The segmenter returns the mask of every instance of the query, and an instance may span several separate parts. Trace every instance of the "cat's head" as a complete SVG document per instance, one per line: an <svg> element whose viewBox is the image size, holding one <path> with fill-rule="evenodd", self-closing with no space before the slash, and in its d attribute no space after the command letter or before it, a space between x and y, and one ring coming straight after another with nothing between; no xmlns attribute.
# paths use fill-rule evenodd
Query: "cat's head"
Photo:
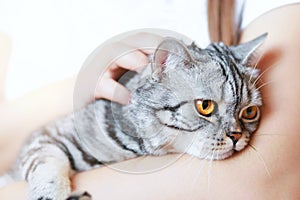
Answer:
<svg viewBox="0 0 300 200"><path fill-rule="evenodd" d="M215 43L210 45L205 49L201 49L194 44L187 46L176 39L168 38L159 45L153 57L151 77L146 80L132 95L132 102L139 108L133 113L135 118L134 124L149 135L145 136L151 146L157 148L168 148L175 152L184 152L201 158L214 159L223 159L229 157L233 152L243 150L249 142L251 134L258 128L260 116L261 95L255 87L254 82L258 75L258 71L248 65L253 57L253 53L266 38L265 34L249 42L236 46L227 47L222 43ZM168 147L164 146L169 141Z"/></svg>

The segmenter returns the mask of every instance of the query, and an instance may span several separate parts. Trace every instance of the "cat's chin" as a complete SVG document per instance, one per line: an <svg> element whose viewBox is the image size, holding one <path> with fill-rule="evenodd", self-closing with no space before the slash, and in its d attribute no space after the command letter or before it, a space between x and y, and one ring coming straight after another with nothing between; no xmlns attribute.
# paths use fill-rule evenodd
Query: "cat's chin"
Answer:
<svg viewBox="0 0 300 200"><path fill-rule="evenodd" d="M204 154L199 155L195 155L191 154L191 155L199 158L199 159L203 159L211 161L212 160L223 160L231 156L232 156L235 151L233 149L225 152L223 151L217 151Z"/></svg>
<svg viewBox="0 0 300 200"><path fill-rule="evenodd" d="M208 157L205 159L212 160L223 160L233 155L234 151L235 150L229 150L231 151L223 152L216 152L212 154Z"/></svg>

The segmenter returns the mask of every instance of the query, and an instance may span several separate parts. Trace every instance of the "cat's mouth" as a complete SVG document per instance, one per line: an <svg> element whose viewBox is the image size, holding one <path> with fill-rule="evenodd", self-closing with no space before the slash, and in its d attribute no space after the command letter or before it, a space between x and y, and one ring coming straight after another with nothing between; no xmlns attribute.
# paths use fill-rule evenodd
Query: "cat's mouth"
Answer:
<svg viewBox="0 0 300 200"><path fill-rule="evenodd" d="M212 160L220 160L228 158L236 152L238 152L244 149L247 145L249 141L247 134L242 134L238 136L237 136L234 138L230 137L227 135L223 142L214 144L212 148L209 149L205 157L205 159Z"/></svg>

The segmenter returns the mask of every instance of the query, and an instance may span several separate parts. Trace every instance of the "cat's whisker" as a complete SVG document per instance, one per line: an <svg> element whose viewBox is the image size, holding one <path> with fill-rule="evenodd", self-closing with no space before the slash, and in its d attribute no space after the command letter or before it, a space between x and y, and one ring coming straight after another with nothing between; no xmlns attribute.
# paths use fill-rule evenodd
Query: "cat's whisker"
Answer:
<svg viewBox="0 0 300 200"><path fill-rule="evenodd" d="M257 60L257 61L254 66L253 69L255 69L257 68L257 66L261 59L264 54L265 53L261 53ZM251 72L251 73L248 84L250 84L251 81L253 77L254 70Z"/></svg>
<svg viewBox="0 0 300 200"><path fill-rule="evenodd" d="M263 101L265 99L261 97L257 97L256 99L260 101Z"/></svg>
<svg viewBox="0 0 300 200"><path fill-rule="evenodd" d="M263 133L255 134L254 137L263 136L270 136L285 137L290 137L288 136L294 133L283 133L285 134L281 133L272 133L274 132L270 133L266 133L262 132Z"/></svg>
<svg viewBox="0 0 300 200"><path fill-rule="evenodd" d="M185 167L186 171L190 171L189 170L193 165L193 161L198 160L199 159L197 155L196 156L194 155L190 155L189 158L182 164L185 164L189 162L189 166ZM201 155L201 151L202 151L204 145L202 145L201 147L200 145L199 155Z"/></svg>
<svg viewBox="0 0 300 200"><path fill-rule="evenodd" d="M204 165L202 165L200 169L197 170L197 174L195 175L191 185L197 185L197 180L198 182L199 177L201 177L201 173L203 173L203 171ZM197 160L199 159L195 157ZM192 164L191 166L193 166Z"/></svg>
<svg viewBox="0 0 300 200"><path fill-rule="evenodd" d="M202 144L199 151L199 155L191 156L191 159L187 160L190 162L190 167L188 168L189 167L185 167L186 171L190 171L189 169L194 166L193 163L193 161L197 160L198 162L199 158L198 158L201 154L202 156L202 151L204 147L204 144ZM202 164L200 169L198 169L196 176L195 175L191 185L198 185L196 184L198 180L198 179L203 171L204 170L202 170L205 165L203 164Z"/></svg>
<svg viewBox="0 0 300 200"><path fill-rule="evenodd" d="M260 90L261 88L266 86L269 85L269 84L274 82L274 80L270 80L270 81L264 83L258 87L257 86L256 90Z"/></svg>
<svg viewBox="0 0 300 200"><path fill-rule="evenodd" d="M214 155L216 151L214 150L213 149L212 155L209 161L209 164L207 174L207 188L208 192L210 192L211 182L211 180L210 182L211 178L212 168Z"/></svg>
<svg viewBox="0 0 300 200"><path fill-rule="evenodd" d="M185 165L184 169L186 170L184 171L189 171L192 166L193 166L193 162L198 159L196 156L190 155L183 163L182 161L182 165Z"/></svg>
<svg viewBox="0 0 300 200"><path fill-rule="evenodd" d="M269 169L266 163L264 158L263 157L257 149L256 147L249 143L248 145L255 151L253 152L257 152L256 153L261 161L262 161L262 163L268 176L271 178L271 174Z"/></svg>
<svg viewBox="0 0 300 200"><path fill-rule="evenodd" d="M254 81L252 85L253 88L255 85L256 85L257 81L261 79L264 74L271 69L276 66L278 66L278 62L276 63L275 63L268 67L262 72L260 74ZM249 82L250 84L250 79Z"/></svg>
<svg viewBox="0 0 300 200"><path fill-rule="evenodd" d="M279 134L269 133L264 133L260 134L256 134L255 137L258 136L285 136L283 134Z"/></svg>
<svg viewBox="0 0 300 200"><path fill-rule="evenodd" d="M82 171L95 168L104 163L110 164L140 156L139 161L144 161L152 158L145 156L155 156L164 155L172 152L193 154L181 164L189 163L188 168L184 167L189 173L196 163L195 159L208 159L200 162L197 176L192 178L196 184L200 175L206 175L208 193L212 190L214 160L229 157L233 148L228 149L228 142L232 146L240 137L244 130L251 132L257 128L258 116L257 109L250 109L253 105L244 105L245 101L256 104L261 95L258 89L270 83L263 83L260 75L255 81L253 77L256 70L251 70L247 64L253 57L252 53L258 48L265 38L266 34L255 40L238 46L227 46L222 43L213 43L205 49L200 48L195 45L186 45L178 40L169 38L163 41L155 51L151 64L147 70L142 73L135 73L127 77L117 80L132 92L132 98L128 106L124 106L104 100L95 101L83 108L36 131L22 150L19 160L20 166L14 167L19 170L14 172L22 175L22 180L28 180L32 196L28 199L66 199L71 188L69 184L69 174L73 171ZM164 163L159 162L159 169L167 166L181 157L180 153L175 158ZM250 145L261 159L268 174L270 173L263 158L254 146ZM252 83L246 84L249 76L255 82L252 88L248 88ZM225 130L235 135L225 139L226 135ZM165 142L176 138L174 145L170 145ZM236 119L240 114L246 120ZM77 132L90 133L79 136ZM263 85L256 89L257 82ZM242 130L229 130L234 127ZM125 171L126 168L114 169ZM135 171L144 173L145 167L142 171ZM251 116L253 110L255 115ZM192 138L194 132L196 137Z"/></svg>

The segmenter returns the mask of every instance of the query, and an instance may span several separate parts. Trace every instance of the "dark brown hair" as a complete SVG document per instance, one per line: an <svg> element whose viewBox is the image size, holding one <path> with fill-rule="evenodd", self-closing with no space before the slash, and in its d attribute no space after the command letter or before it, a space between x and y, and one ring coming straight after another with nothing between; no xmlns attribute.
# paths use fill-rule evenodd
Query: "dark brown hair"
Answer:
<svg viewBox="0 0 300 200"><path fill-rule="evenodd" d="M242 20L242 16L244 4L244 0L207 0L207 7L208 25L209 35L211 42L217 42L221 41L228 45L235 45L239 42L240 30Z"/></svg>

